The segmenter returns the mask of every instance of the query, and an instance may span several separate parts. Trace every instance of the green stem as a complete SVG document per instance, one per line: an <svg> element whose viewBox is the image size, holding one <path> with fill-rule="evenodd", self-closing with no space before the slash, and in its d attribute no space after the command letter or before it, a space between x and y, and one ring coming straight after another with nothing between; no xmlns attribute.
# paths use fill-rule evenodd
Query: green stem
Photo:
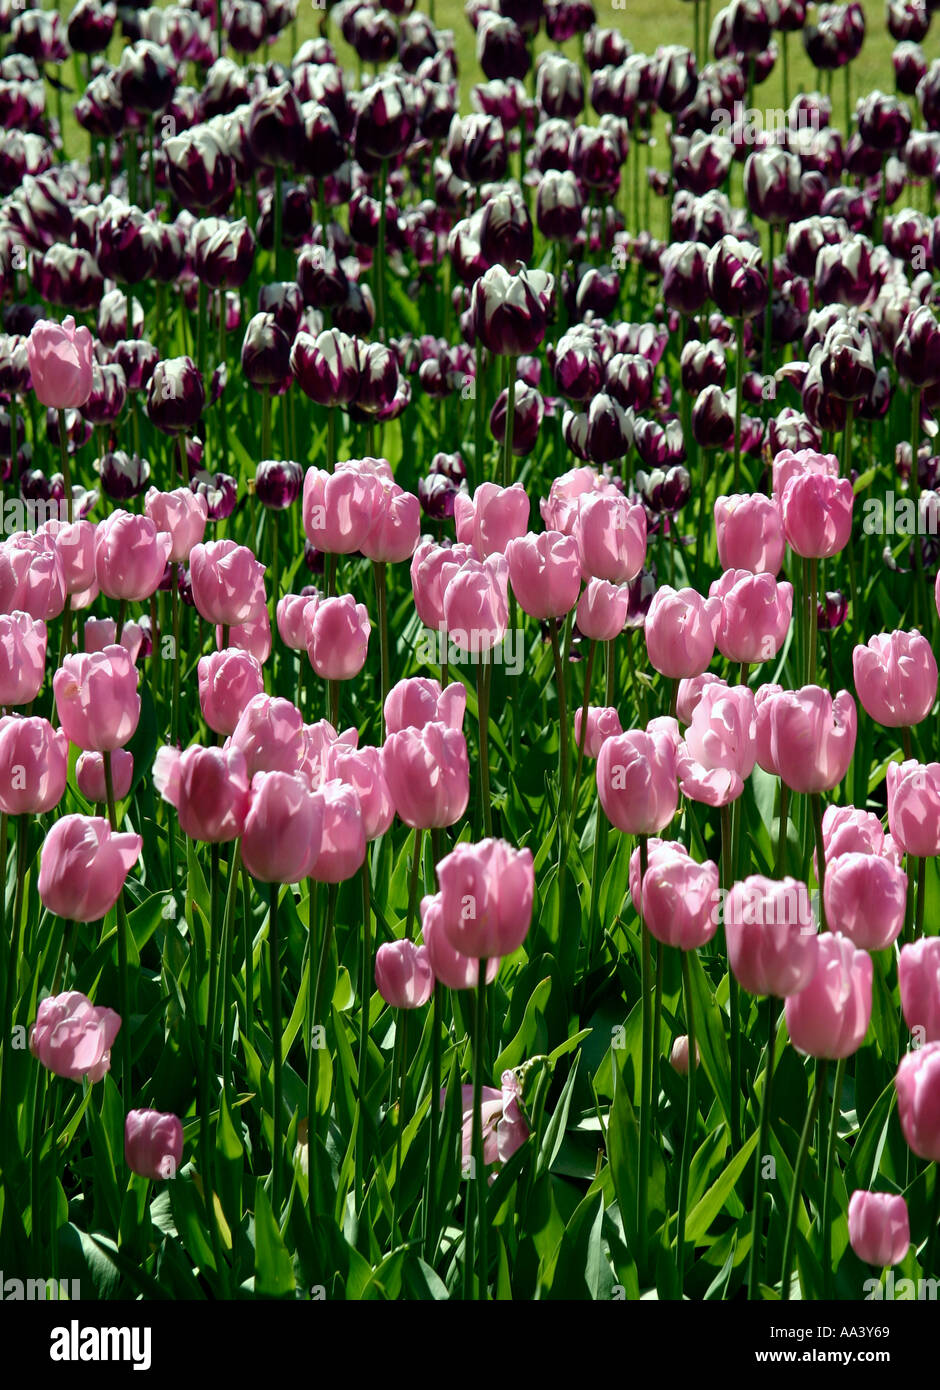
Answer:
<svg viewBox="0 0 940 1390"><path fill-rule="evenodd" d="M71 479L68 449L67 420L65 409L60 409L58 413L59 429L60 464L65 495L67 520L70 524L74 518L74 503Z"/></svg>
<svg viewBox="0 0 940 1390"><path fill-rule="evenodd" d="M639 917L641 936L641 973L642 1041L639 1146L639 1167L637 1189L638 1268L641 1281L646 1278L647 1248L648 1167L649 1163L652 1054L652 1019L650 934L643 917L642 888L648 865L648 844L646 835L637 835L640 858L640 881L639 902L635 904Z"/></svg>
<svg viewBox="0 0 940 1390"><path fill-rule="evenodd" d="M386 564L382 562L373 562L373 573L379 622L381 685L381 699L383 710L390 688L390 653L387 602L387 585Z"/></svg>
<svg viewBox="0 0 940 1390"><path fill-rule="evenodd" d="M482 821L485 838L490 838L493 832L489 766L489 737L488 733L489 713L490 663L486 660L477 665L478 722L480 765L480 786Z"/></svg>
<svg viewBox="0 0 940 1390"><path fill-rule="evenodd" d="M820 920L822 932L827 931L824 895L826 863L822 823L823 812L821 794L812 792L810 799L815 841L817 864L817 880L819 891Z"/></svg>
<svg viewBox="0 0 940 1390"><path fill-rule="evenodd" d="M516 358L510 355L506 360L506 381L507 397L503 454L502 483L504 487L509 487L512 481L513 463L512 465L515 409Z"/></svg>
<svg viewBox="0 0 940 1390"><path fill-rule="evenodd" d="M476 1025L473 1043L473 1147L477 1201L477 1243L479 1282L479 1300L488 1300L488 1254L487 1185L482 1128L482 1092L486 1031L486 978L487 960L481 957L476 994Z"/></svg>
<svg viewBox="0 0 940 1390"><path fill-rule="evenodd" d="M832 1237L831 1206L833 1171L840 1107L841 1094L846 1066L846 1058L840 1058L837 1064L834 1081L831 1113L825 1162L822 1217L823 1235L823 1261L824 1295L827 1299L832 1298Z"/></svg>
<svg viewBox="0 0 940 1390"><path fill-rule="evenodd" d="M275 1218L279 1223L281 1210L281 1187L283 1102L282 1007L278 925L278 903L280 884L270 884L269 948L272 1018L273 1068L272 1206ZM314 1142L311 1134L308 1141Z"/></svg>
<svg viewBox="0 0 940 1390"><path fill-rule="evenodd" d="M734 460L733 483L733 492L738 494L740 487L742 398L744 354L744 321L742 317L735 320L736 336L736 372L735 405Z"/></svg>
<svg viewBox="0 0 940 1390"><path fill-rule="evenodd" d="M570 800L569 736L564 666L561 657L558 620L554 617L549 619L549 626L556 682L559 716L560 760L560 787L559 808L562 824L567 817Z"/></svg>
<svg viewBox="0 0 940 1390"><path fill-rule="evenodd" d="M737 1152L741 1143L740 1102L741 1088L740 1009L738 982L733 971L729 970L730 1059L731 1063L731 1139L733 1151ZM720 811L721 833L721 887L727 891L731 889L734 880L731 816L726 804Z"/></svg>
<svg viewBox="0 0 940 1390"><path fill-rule="evenodd" d="M120 1048L122 1080L122 1094L126 1110L131 1109L131 1021L128 970L128 951L127 947L128 927L124 901L123 885L117 899L117 935L119 980L118 985L119 1009L122 1025L119 1035L121 1042ZM113 782L111 751L105 751L103 757L108 816L112 832L116 832L118 828Z"/></svg>
<svg viewBox="0 0 940 1390"><path fill-rule="evenodd" d="M766 1001L767 1019L767 1042L764 1086L761 1101L758 1144L755 1152L753 1205L751 1229L751 1245L748 1270L748 1299L753 1301L758 1298L760 1265L760 1243L762 1223L763 1188L762 1183L764 1157L766 1153L771 1109L771 1097L775 1055L776 1030L773 999L769 995Z"/></svg>
<svg viewBox="0 0 940 1390"><path fill-rule="evenodd" d="M368 1047L372 985L372 926L370 864L368 854L361 869L362 905L364 928L362 951L360 998L360 1030L358 1064L358 1089L359 1111L356 1150L356 1211L361 1213L364 1196L365 1136L365 1118L367 1107L368 1075Z"/></svg>
<svg viewBox="0 0 940 1390"><path fill-rule="evenodd" d="M802 1177L818 1110L826 1082L828 1062L825 1058L817 1062L816 1080L811 1103L806 1115L799 1145L795 1167L783 1250L780 1299L789 1302L794 1240L799 1207L802 1196Z"/></svg>
<svg viewBox="0 0 940 1390"><path fill-rule="evenodd" d="M683 1294L686 1221L691 1155L694 1149L694 1135L696 1115L696 1041L694 1011L694 1001L688 955L687 951L681 951L681 960L685 1005L689 1063L685 1123L682 1146L678 1203L676 1260L677 1264L677 1286L680 1298Z"/></svg>

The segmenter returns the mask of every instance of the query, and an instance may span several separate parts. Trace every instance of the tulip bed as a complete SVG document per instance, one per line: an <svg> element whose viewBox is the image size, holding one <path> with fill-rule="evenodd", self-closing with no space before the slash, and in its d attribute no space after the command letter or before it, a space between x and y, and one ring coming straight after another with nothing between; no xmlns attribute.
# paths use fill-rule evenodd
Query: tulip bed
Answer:
<svg viewBox="0 0 940 1390"><path fill-rule="evenodd" d="M352 0L305 14L288 0L127 10L83 0L70 13L22 8L6 18L0 72L0 440L5 532L0 547L0 1262L5 1280L75 1280L83 1298L848 1300L920 1296L940 1278L940 768L936 758L940 357L935 266L940 263L940 72L929 4L895 0L868 25L862 7L765 0L668 7L668 46L634 52L629 24L584 0L484 0L429 12ZM43 80L74 62L75 92ZM873 67L891 96L858 83Z"/></svg>

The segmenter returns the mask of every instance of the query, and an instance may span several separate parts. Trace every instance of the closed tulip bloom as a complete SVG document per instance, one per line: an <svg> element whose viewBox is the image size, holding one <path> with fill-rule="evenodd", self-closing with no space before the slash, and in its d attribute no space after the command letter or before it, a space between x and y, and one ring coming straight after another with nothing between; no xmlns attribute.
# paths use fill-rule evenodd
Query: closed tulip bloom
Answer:
<svg viewBox="0 0 940 1390"><path fill-rule="evenodd" d="M427 948L423 946L417 946L409 940L398 940L380 945L375 958L375 979L378 990L384 1000L390 1007L412 1009L420 1007L427 1003L434 989L434 977Z"/></svg>
<svg viewBox="0 0 940 1390"><path fill-rule="evenodd" d="M68 739L62 730L55 730L46 719L38 717L24 718L5 716L0 719L0 811L9 816L44 814L58 805L65 791L68 763Z"/></svg>
<svg viewBox="0 0 940 1390"><path fill-rule="evenodd" d="M768 660L777 654L786 639L792 618L793 588L788 582L777 582L771 573L754 574L747 570L727 570L710 587L708 596L721 600L721 615L715 643L723 656L735 663L753 664Z"/></svg>
<svg viewBox="0 0 940 1390"><path fill-rule="evenodd" d="M618 494L595 493L587 496L581 501L573 528L584 579L594 577L616 583L632 581L642 568L646 557L647 534L646 513L643 507Z"/></svg>
<svg viewBox="0 0 940 1390"><path fill-rule="evenodd" d="M677 770L682 791L693 799L712 805L722 805L742 794L744 780L751 774L756 758L756 708L753 694L747 686L726 687L716 682L704 687L677 757Z"/></svg>
<svg viewBox="0 0 940 1390"><path fill-rule="evenodd" d="M210 729L223 735L232 734L244 710L253 697L263 692L263 677L260 663L249 653L232 647L209 655L200 659L197 669L199 700L203 718Z"/></svg>
<svg viewBox="0 0 940 1390"><path fill-rule="evenodd" d="M96 526L86 520L77 520L71 523L66 523L53 519L40 528L53 537L56 550L62 566L66 594L81 594L95 583Z"/></svg>
<svg viewBox="0 0 940 1390"><path fill-rule="evenodd" d="M535 618L560 618L566 615L577 602L581 581L581 569L577 545L573 538L554 530L513 539L508 543L505 554L509 569L509 576L515 596L524 611Z"/></svg>
<svg viewBox="0 0 940 1390"><path fill-rule="evenodd" d="M41 851L38 885L39 897L46 908L63 919L81 922L97 921L104 918L116 904L128 873L138 860L143 841L140 835L129 833L113 833L107 819L77 815L67 815L58 820L48 832Z"/></svg>
<svg viewBox="0 0 940 1390"><path fill-rule="evenodd" d="M47 997L40 1002L29 1040L30 1051L47 1070L60 1077L78 1082L86 1078L93 1083L101 1080L110 1069L110 1052L121 1026L121 1019L112 1009L93 1005L85 995L77 991L69 991L62 994Z"/></svg>
<svg viewBox="0 0 940 1390"><path fill-rule="evenodd" d="M33 618L27 613L17 611L0 615L0 706L7 707L30 704L38 695L44 680L47 643L47 631L45 622Z"/></svg>
<svg viewBox="0 0 940 1390"><path fill-rule="evenodd" d="M710 860L700 865L685 852L668 851L654 855L642 880L642 916L651 934L662 943L684 950L694 950L706 944L715 934L718 921L713 911L719 887L718 866Z"/></svg>
<svg viewBox="0 0 940 1390"><path fill-rule="evenodd" d="M820 1058L839 1059L853 1055L862 1044L871 1019L873 969L870 954L856 947L847 937L826 932L818 937L816 969L806 988L787 999L785 1006L786 1023L791 1042L798 1052Z"/></svg>
<svg viewBox="0 0 940 1390"><path fill-rule="evenodd" d="M621 722L616 709L609 707L599 707L589 706L586 731L584 737L584 752L587 757L596 759L604 741L609 738L619 736L623 732ZM582 735L582 706L575 710L574 723L576 745L580 748Z"/></svg>
<svg viewBox="0 0 940 1390"><path fill-rule="evenodd" d="M158 750L153 769L154 786L163 798L176 808L181 829L190 839L210 843L227 843L242 836L251 800L250 784L245 758L238 748L204 748L194 744L183 752L166 746Z"/></svg>
<svg viewBox="0 0 940 1390"><path fill-rule="evenodd" d="M162 581L172 545L170 535L160 532L149 518L118 510L97 526L95 554L95 571L98 587L107 597L124 601L140 601L153 596Z"/></svg>
<svg viewBox="0 0 940 1390"><path fill-rule="evenodd" d="M472 546L478 558L483 559L494 553L504 553L510 540L526 535L530 509L530 502L524 487L519 482L506 489L488 481L478 485L471 499L468 493L458 492L454 499L454 517L458 542Z"/></svg>
<svg viewBox="0 0 940 1390"><path fill-rule="evenodd" d="M576 622L579 632L588 639L598 641L611 641L625 628L629 604L629 585L613 585L602 579L590 579L587 584L578 602L576 612Z"/></svg>
<svg viewBox="0 0 940 1390"><path fill-rule="evenodd" d="M374 492L373 517L372 524L360 547L362 554L375 563L398 563L411 558L419 542L421 524L419 499L414 495L405 491L391 481L381 480Z"/></svg>
<svg viewBox="0 0 940 1390"><path fill-rule="evenodd" d="M26 346L31 380L37 398L43 406L57 410L76 409L84 405L91 394L93 382L93 340L90 331L84 326L77 327L71 314L60 324L50 320L41 320L32 327Z"/></svg>
<svg viewBox="0 0 940 1390"><path fill-rule="evenodd" d="M509 613L508 598L509 567L504 556L496 554L481 562L471 558L459 563L445 563L440 572L444 626L450 641L461 653L477 654L491 650L503 640L507 629Z"/></svg>
<svg viewBox="0 0 940 1390"><path fill-rule="evenodd" d="M725 901L724 920L729 962L741 986L751 994L784 997L797 994L808 986L816 968L818 940L806 885L795 879L772 880L761 875L753 875L733 886Z"/></svg>
<svg viewBox="0 0 940 1390"><path fill-rule="evenodd" d="M489 838L474 844L460 843L436 865L436 873L440 890L442 927L445 936L455 950L477 959L509 956L522 945L530 927L535 889L533 859L530 849L517 850L503 840Z"/></svg>
<svg viewBox="0 0 940 1390"><path fill-rule="evenodd" d="M646 617L645 632L648 654L651 664L663 675L674 679L688 678L702 674L708 666L714 654L716 637L721 618L721 601L716 598L705 599L695 589L685 588L678 591L664 584L655 593Z"/></svg>
<svg viewBox="0 0 940 1390"><path fill-rule="evenodd" d="M865 645L856 646L853 651L853 665L856 688L860 702L872 719L887 727L911 726L920 722L930 713L937 695L938 675L937 663L929 642L919 631L873 635Z"/></svg>
<svg viewBox="0 0 940 1390"><path fill-rule="evenodd" d="M52 682L59 722L71 742L81 749L104 752L121 748L131 739L138 725L141 703L137 689L138 673L130 654L123 645L108 645L101 652L67 655Z"/></svg>
<svg viewBox="0 0 940 1390"><path fill-rule="evenodd" d="M879 1268L900 1264L907 1254L910 1244L909 1212L904 1196L860 1190L852 1192L848 1207L848 1224L850 1245L857 1257L864 1262Z"/></svg>
<svg viewBox="0 0 940 1390"><path fill-rule="evenodd" d="M926 1042L940 1042L940 937L924 937L914 943L902 947L898 963L898 978L903 1014L911 1034Z"/></svg>
<svg viewBox="0 0 940 1390"><path fill-rule="evenodd" d="M527 1140L530 1132L519 1107L520 1085L514 1073L508 1069L501 1076L502 1090L486 1086L482 1086L480 1113L483 1142L483 1164L506 1163ZM462 1162L465 1166L471 1158L473 1142L473 1085L464 1085L461 1090L463 1112L462 1129Z"/></svg>
<svg viewBox="0 0 940 1390"><path fill-rule="evenodd" d="M465 561L470 560L477 564L471 547L464 545L439 545L431 541L424 541L418 546L412 559L410 574L415 608L421 622L432 631L443 631L445 627L444 608L445 581L449 581Z"/></svg>
<svg viewBox="0 0 940 1390"><path fill-rule="evenodd" d="M834 454L823 454L809 448L796 451L786 448L781 450L775 455L772 467L773 495L778 505L782 502L782 497L787 485L793 478L806 473L814 473L836 480L839 476L839 461Z"/></svg>
<svg viewBox="0 0 940 1390"><path fill-rule="evenodd" d="M722 686L727 686L727 680L709 672L680 681L677 696L676 713L678 722L686 726L691 724L695 709L704 691L705 687L711 684L718 684Z"/></svg>
<svg viewBox="0 0 940 1390"><path fill-rule="evenodd" d="M302 714L289 700L259 692L248 701L232 733L230 747L239 751L244 758L249 780L261 771L281 771L293 773L300 769L304 754L304 726Z"/></svg>
<svg viewBox="0 0 940 1390"><path fill-rule="evenodd" d="M224 539L196 545L190 554L190 572L193 600L197 610L206 621L214 625L231 626L246 622L265 603L264 568L249 549L230 540Z"/></svg>
<svg viewBox="0 0 940 1390"><path fill-rule="evenodd" d="M384 704L384 715L386 734L394 733L404 728L422 728L428 723L439 722L453 729L462 729L466 705L466 687L458 682L451 683L442 691L440 684L435 680L423 677L416 677L401 680L390 690Z"/></svg>
<svg viewBox="0 0 940 1390"><path fill-rule="evenodd" d="M376 479L348 465L331 474L323 470L310 468L305 476L302 502L304 530L308 540L319 550L329 554L350 554L361 549L374 523L376 510Z"/></svg>
<svg viewBox="0 0 940 1390"><path fill-rule="evenodd" d="M103 805L107 800L107 789L103 753L85 750L79 757L75 766L76 783L81 794L91 803ZM111 753L112 784L115 802L120 802L129 795L133 779L134 763L133 755L128 750L118 749Z"/></svg>
<svg viewBox="0 0 940 1390"><path fill-rule="evenodd" d="M273 641L269 614L266 606L260 606L244 622L232 625L227 632L228 647L238 649L250 653L262 667L271 655ZM216 648L221 651L225 649L226 631L220 626L216 626Z"/></svg>
<svg viewBox="0 0 940 1390"><path fill-rule="evenodd" d="M364 604L356 602L352 595L347 594L339 597L323 599L315 605L308 605L304 612L308 656L316 675L328 680L348 680L357 675L365 664L371 628L368 612Z"/></svg>
<svg viewBox="0 0 940 1390"><path fill-rule="evenodd" d="M319 593L297 594L284 595L277 603L276 618L278 632L282 642L292 650L306 650L306 632L303 615L307 604L318 602Z"/></svg>
<svg viewBox="0 0 940 1390"><path fill-rule="evenodd" d="M782 691L769 702L770 754L777 773L792 790L803 794L832 790L845 776L854 752L858 724L855 703L848 691L841 691L833 698L830 692L817 686L807 686L795 691Z"/></svg>
<svg viewBox="0 0 940 1390"><path fill-rule="evenodd" d="M670 1054L670 1064L679 1075L688 1076L690 1063L689 1042L688 1035L684 1034L675 1038ZM701 1065L701 1060L700 1050L696 1042L696 1066Z"/></svg>
<svg viewBox="0 0 940 1390"><path fill-rule="evenodd" d="M126 1163L130 1171L154 1181L168 1180L175 1177L181 1163L183 1150L183 1128L181 1120L174 1114L144 1109L129 1111L125 1121L124 1150Z"/></svg>
<svg viewBox="0 0 940 1390"><path fill-rule="evenodd" d="M940 856L940 763L919 764L912 759L899 764L889 761L886 772L888 820L891 835L903 852L916 857Z"/></svg>
<svg viewBox="0 0 940 1390"><path fill-rule="evenodd" d="M853 806L828 806L822 818L822 832L826 861L847 853L859 853L877 855L886 858L896 865L900 864L901 853L892 836L885 833L879 817L873 813L859 810Z"/></svg>
<svg viewBox="0 0 940 1390"><path fill-rule="evenodd" d="M865 853L847 853L827 860L824 887L824 900L827 924L831 930L843 934L862 950L873 951L885 949L897 939L903 925L907 891L907 876L902 869L888 859Z"/></svg>
<svg viewBox="0 0 940 1390"><path fill-rule="evenodd" d="M66 590L64 566L55 541L49 533L15 533L0 546L0 613L25 612L34 619L49 621L61 615L66 604Z"/></svg>
<svg viewBox="0 0 940 1390"><path fill-rule="evenodd" d="M179 488L169 492L161 492L151 487L145 496L145 512L159 532L168 534L171 542L168 559L173 564L188 564L193 548L203 541L208 513L208 504L204 495L192 493L188 488Z"/></svg>
<svg viewBox="0 0 940 1390"><path fill-rule="evenodd" d="M672 820L678 807L678 791L675 744L668 735L637 730L631 730L619 736L605 740L598 753L596 775L599 796L604 812L615 827L628 834L656 834Z"/></svg>
<svg viewBox="0 0 940 1390"><path fill-rule="evenodd" d="M452 946L443 928L441 893L422 898L420 905L423 938L434 978L449 989L465 989L476 988L479 982L479 962L476 958L463 954ZM498 972L501 961L497 956L487 959L486 982L491 984Z"/></svg>
<svg viewBox="0 0 940 1390"><path fill-rule="evenodd" d="M256 773L251 783L251 802L245 822L241 843L242 859L249 873L258 881L271 884L300 883L309 876L320 851L323 831L324 809L322 801L301 775L280 771Z"/></svg>
<svg viewBox="0 0 940 1390"><path fill-rule="evenodd" d="M420 729L405 728L388 736L383 747L385 774L398 816L408 826L426 829L454 824L464 814L469 798L469 762L466 741L462 732L433 721Z"/></svg>
<svg viewBox="0 0 940 1390"><path fill-rule="evenodd" d="M395 808L385 774L382 749L370 746L352 749L338 742L329 750L328 761L330 775L353 787L359 798L366 841L372 841L388 830L395 816Z"/></svg>
<svg viewBox="0 0 940 1390"><path fill-rule="evenodd" d="M366 852L365 829L358 795L353 787L336 779L329 779L321 784L315 794L322 804L323 814L321 844L309 876L320 882L337 884L354 876L365 862Z"/></svg>
<svg viewBox="0 0 940 1390"><path fill-rule="evenodd" d="M931 1042L907 1054L902 1059L895 1078L899 1116L904 1137L911 1150L921 1158L935 1163L940 1162L940 1042Z"/></svg>
<svg viewBox="0 0 940 1390"><path fill-rule="evenodd" d="M842 551L851 538L854 495L851 482L844 478L833 478L817 472L801 472L791 478L782 492L781 507L784 530L787 541L796 554L806 558L827 558Z"/></svg>
<svg viewBox="0 0 940 1390"><path fill-rule="evenodd" d="M749 570L755 573L777 574L783 562L785 546L782 516L774 499L756 494L721 496L716 499L714 510L719 561L725 570Z"/></svg>

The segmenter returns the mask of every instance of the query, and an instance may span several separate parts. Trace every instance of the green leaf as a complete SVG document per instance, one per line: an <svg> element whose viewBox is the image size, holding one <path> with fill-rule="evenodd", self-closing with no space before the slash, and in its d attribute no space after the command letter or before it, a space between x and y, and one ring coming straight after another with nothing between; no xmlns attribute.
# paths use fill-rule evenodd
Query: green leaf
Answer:
<svg viewBox="0 0 940 1390"><path fill-rule="evenodd" d="M294 1292L295 1282L292 1262L285 1246L262 1181L256 1181L254 1223L255 1245L255 1293L261 1296L280 1298L286 1297Z"/></svg>

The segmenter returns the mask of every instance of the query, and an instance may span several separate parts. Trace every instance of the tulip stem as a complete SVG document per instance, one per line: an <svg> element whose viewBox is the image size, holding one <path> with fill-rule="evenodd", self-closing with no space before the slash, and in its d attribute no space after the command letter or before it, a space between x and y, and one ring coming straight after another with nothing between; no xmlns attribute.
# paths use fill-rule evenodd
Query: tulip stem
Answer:
<svg viewBox="0 0 940 1390"><path fill-rule="evenodd" d="M560 817L563 821L568 814L570 788L569 783L570 774L569 761L569 737L564 670L560 650L558 620L553 617L549 619L549 626L556 681L559 716L560 760Z"/></svg>
<svg viewBox="0 0 940 1390"><path fill-rule="evenodd" d="M938 1236L940 1229L940 1164L934 1163L934 1187L930 1211L928 1230L928 1236L922 1268L926 1276L936 1276L937 1271L936 1256Z"/></svg>
<svg viewBox="0 0 940 1390"><path fill-rule="evenodd" d="M491 668L487 653L483 653L484 659L477 667L478 724L480 763L480 786L482 821L485 838L490 838L493 834L489 768L489 740L488 736L490 677ZM553 642L557 648L557 631L554 630Z"/></svg>
<svg viewBox="0 0 940 1390"><path fill-rule="evenodd" d="M822 824L822 802L820 793L812 793L810 798L815 841L817 864L817 879L819 894L819 903L821 928L823 932L827 931L824 895L825 881L825 847Z"/></svg>
<svg viewBox="0 0 940 1390"><path fill-rule="evenodd" d="M578 752L568 827L565 844L565 859L575 824L587 732L588 718L590 705L591 683L597 643L592 639L589 643L584 675L584 697L581 712L581 726L578 741Z"/></svg>
<svg viewBox="0 0 940 1390"><path fill-rule="evenodd" d="M515 407L515 393L517 361L514 356L507 356L506 361L506 385L507 395L504 436L502 479L503 487L509 487L512 481L512 465Z"/></svg>
<svg viewBox="0 0 940 1390"><path fill-rule="evenodd" d="M488 1301L488 1246L487 1185L482 1128L482 1088L486 1031L486 981L487 959L481 958L479 962L479 971L476 995L476 1022L473 1051L473 1149L477 1198L477 1236L479 1283L478 1295L481 1301Z"/></svg>
<svg viewBox="0 0 940 1390"><path fill-rule="evenodd" d="M66 514L68 523L71 524L74 518L74 503L68 453L67 414L63 408L58 410L60 461L66 505Z"/></svg>
<svg viewBox="0 0 940 1390"><path fill-rule="evenodd" d="M131 1026L129 992L127 940L128 926L124 903L123 884L117 898L117 934L119 989L119 1007L122 1023L120 1032L121 1046L122 1095L126 1111L130 1109L132 1096L131 1089ZM117 832L118 826L114 793L111 751L104 751L103 758L108 817L112 832Z"/></svg>
<svg viewBox="0 0 940 1390"><path fill-rule="evenodd" d="M377 318L380 340L384 345L388 340L386 314L386 263L387 199L388 161L384 158L380 165L378 194L379 202L379 238L376 253L376 300Z"/></svg>
<svg viewBox="0 0 940 1390"><path fill-rule="evenodd" d="M748 1270L748 1299L753 1301L758 1298L760 1262L760 1244L762 1224L763 1189L762 1182L764 1158L766 1153L771 1109L771 1097L775 1055L776 1026L774 1014L773 998L769 995L766 1001L768 1037L766 1055L765 1078L761 1101L758 1143L755 1154L753 1204L751 1230L751 1245Z"/></svg>
<svg viewBox="0 0 940 1390"><path fill-rule="evenodd" d="M398 1234L399 1239L403 1244L405 1239L400 1217L402 1188L402 1152L408 1061L407 1054L407 1039L409 1012L406 1008L398 1011L396 1026L396 1050L398 1054L398 1099L396 1123L395 1156L395 1172L392 1227Z"/></svg>
<svg viewBox="0 0 940 1390"><path fill-rule="evenodd" d="M639 1167L637 1189L637 1204L638 1270L641 1281L646 1278L647 1239L648 1173L650 1132L652 1053L652 1000L651 993L652 977L650 939L643 912L643 884L648 866L648 844L646 834L637 835L640 859L639 902L635 904L638 912L641 936L641 975L642 1043L639 1147Z"/></svg>
<svg viewBox="0 0 940 1390"><path fill-rule="evenodd" d="M764 340L763 347L763 374L765 378L769 377L771 361L773 319L772 318L773 296L774 231L774 225L773 221L768 221L768 294L765 315Z"/></svg>
<svg viewBox="0 0 940 1390"><path fill-rule="evenodd" d="M684 1279L685 1239L690 1164L694 1143L694 1133L696 1113L696 1045L693 995L688 953L681 951L682 974L685 1004L689 1064L685 1124L682 1147L678 1203L676 1256L678 1295L682 1298Z"/></svg>
<svg viewBox="0 0 940 1390"><path fill-rule="evenodd" d="M920 484L918 462L918 451L920 435L921 388L911 388L911 447L912 451L910 485L914 511L915 533L913 542L915 581L913 601L914 621L915 628L923 625L928 631L932 625L930 607L926 589L923 553L921 542L919 521L920 511Z"/></svg>
<svg viewBox="0 0 940 1390"><path fill-rule="evenodd" d="M736 338L736 369L735 406L734 456L733 493L738 493L740 487L742 394L744 357L744 319L740 317L735 320Z"/></svg>
<svg viewBox="0 0 940 1390"><path fill-rule="evenodd" d="M802 1176L822 1095L825 1088L828 1068L828 1059L820 1059L817 1063L815 1084L811 1103L806 1115L797 1154L784 1243L780 1296L782 1301L789 1301L794 1238L801 1195Z"/></svg>
<svg viewBox="0 0 940 1390"><path fill-rule="evenodd" d="M263 460L271 460L272 456L272 402L270 389L265 387L262 392L262 428L261 455Z"/></svg>
<svg viewBox="0 0 940 1390"><path fill-rule="evenodd" d="M269 945L272 1021L273 1066L272 1165L272 1205L275 1219L280 1222L281 1178L281 1133L283 1098L282 1010L278 926L278 900L281 886L273 882L269 887L270 897L269 932ZM311 1134L308 1139L311 1144L314 1138Z"/></svg>
<svg viewBox="0 0 940 1390"><path fill-rule="evenodd" d="M729 970L730 1061L731 1065L730 1125L732 1146L734 1153L739 1149L741 1141L739 1098L741 1092L740 1019L739 993L737 979L733 971ZM730 808L726 805L720 808L721 842L721 886L727 893L734 882L732 830Z"/></svg>
<svg viewBox="0 0 940 1390"><path fill-rule="evenodd" d="M180 660L180 626L179 563L174 563L171 567L171 609L173 640L173 660L174 664L172 690L170 743L173 748L178 747L179 735ZM175 878L172 886L175 886ZM172 842L172 832L170 836Z"/></svg>
<svg viewBox="0 0 940 1390"><path fill-rule="evenodd" d="M476 475L475 482L477 486L486 479L484 466L485 436L484 416L485 410L485 349L478 339L475 346L474 407L474 437L475 443L474 458Z"/></svg>
<svg viewBox="0 0 940 1390"><path fill-rule="evenodd" d="M370 870L369 856L367 855L361 868L362 905L364 929L362 948L360 999L360 1027L359 1050L357 1070L359 1111L356 1150L356 1212L361 1212L364 1198L363 1179L365 1160L365 1118L367 1103L368 1045L372 988L372 924Z"/></svg>
<svg viewBox="0 0 940 1390"><path fill-rule="evenodd" d="M16 1010L21 921L27 858L27 826L22 818L16 821L16 883L10 939L9 965L5 973L3 1014L2 1057L0 1061L0 1096L7 1095L7 1077L12 1034L12 1025ZM5 901L6 883L6 849L8 829L8 818L5 813L2 817L2 831L0 835L2 842L3 895Z"/></svg>
<svg viewBox="0 0 940 1390"><path fill-rule="evenodd" d="M377 561L373 563L373 571L379 626L380 645L381 699L383 711L390 688L390 652L387 595L387 571L385 562Z"/></svg>
<svg viewBox="0 0 940 1390"><path fill-rule="evenodd" d="M775 877L780 878L785 877L786 869L788 819L790 796L790 788L781 781L780 786L779 818L778 838L775 871Z"/></svg>
<svg viewBox="0 0 940 1390"><path fill-rule="evenodd" d="M916 888L916 912L913 930L913 942L918 941L923 935L926 895L926 878L927 856L921 856L918 860Z"/></svg>
<svg viewBox="0 0 940 1390"><path fill-rule="evenodd" d="M437 1178L440 1114L441 1070L441 1029L443 1000L441 982L435 980L432 1002L432 1013L431 1018L432 1034L431 1083L429 1114L430 1123L429 1148L428 1190L426 1204L425 1260L433 1266L437 1245Z"/></svg>
<svg viewBox="0 0 940 1390"><path fill-rule="evenodd" d="M830 1122L825 1162L822 1217L824 1298L832 1298L831 1209L831 1193L841 1095L846 1064L845 1058L840 1058L837 1064L834 1081Z"/></svg>
<svg viewBox="0 0 940 1390"><path fill-rule="evenodd" d="M283 201L283 171L279 162L275 167L275 177L273 195L273 243L274 279L278 281L281 277Z"/></svg>

